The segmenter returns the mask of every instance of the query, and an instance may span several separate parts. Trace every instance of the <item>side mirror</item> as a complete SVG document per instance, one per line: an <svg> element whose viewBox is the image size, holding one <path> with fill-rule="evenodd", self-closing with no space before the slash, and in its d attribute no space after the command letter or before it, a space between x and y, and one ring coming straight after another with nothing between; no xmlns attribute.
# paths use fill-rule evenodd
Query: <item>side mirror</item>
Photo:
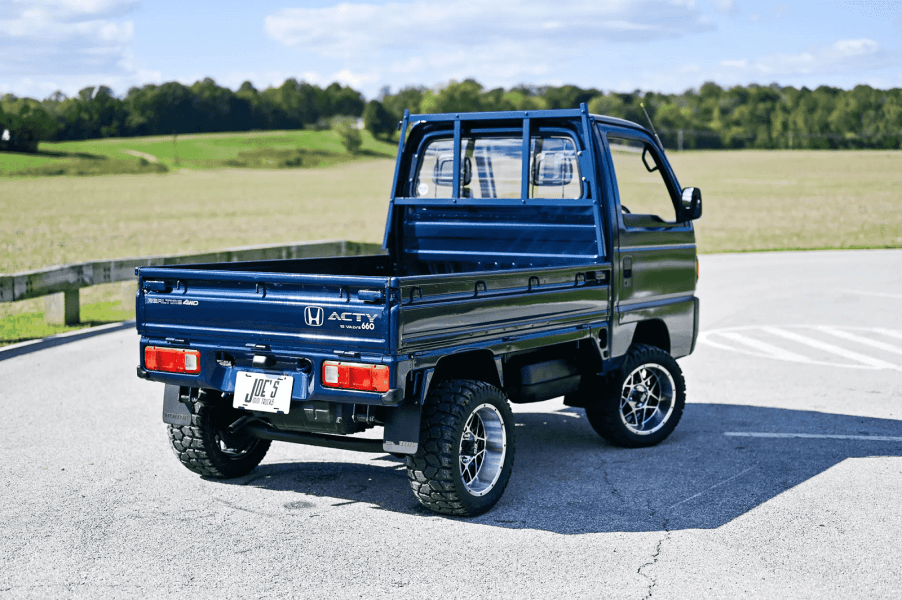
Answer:
<svg viewBox="0 0 902 600"><path fill-rule="evenodd" d="M696 220L702 216L702 196L699 188L692 187L688 187L683 189L681 197L679 220L684 221Z"/></svg>
<svg viewBox="0 0 902 600"><path fill-rule="evenodd" d="M453 155L443 155L436 161L433 171L433 179L436 185L441 186L449 186L453 185ZM461 187L467 186L471 183L472 175L472 167L470 157L464 157L461 163Z"/></svg>
<svg viewBox="0 0 902 600"><path fill-rule="evenodd" d="M572 181L573 173L573 161L575 155L571 156L561 152L541 152L536 156L534 165L533 176L533 183L537 186L556 186L560 187L568 185Z"/></svg>

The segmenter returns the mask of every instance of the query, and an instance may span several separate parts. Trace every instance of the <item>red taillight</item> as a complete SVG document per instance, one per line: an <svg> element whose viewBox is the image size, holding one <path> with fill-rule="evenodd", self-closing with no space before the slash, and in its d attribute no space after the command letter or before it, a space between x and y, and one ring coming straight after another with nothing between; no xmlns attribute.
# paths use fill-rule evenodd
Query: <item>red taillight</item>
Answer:
<svg viewBox="0 0 902 600"><path fill-rule="evenodd" d="M150 346L146 346L144 354L144 360L146 369L154 371L160 371L178 373L186 373L195 374L200 372L200 352L195 350L191 350L172 348L165 348Z"/></svg>
<svg viewBox="0 0 902 600"><path fill-rule="evenodd" d="M697 258L696 265L696 275L697 281L699 278L699 262Z"/></svg>
<svg viewBox="0 0 902 600"><path fill-rule="evenodd" d="M322 369L322 383L325 387L380 392L386 392L390 389L389 374L389 368L384 365L371 365L333 361L324 361Z"/></svg>

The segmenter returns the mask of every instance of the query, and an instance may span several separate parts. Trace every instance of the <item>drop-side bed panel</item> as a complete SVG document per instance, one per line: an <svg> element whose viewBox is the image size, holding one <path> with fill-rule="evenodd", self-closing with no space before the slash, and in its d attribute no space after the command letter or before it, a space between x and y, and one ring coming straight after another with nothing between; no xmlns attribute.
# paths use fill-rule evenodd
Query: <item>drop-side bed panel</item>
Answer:
<svg viewBox="0 0 902 600"><path fill-rule="evenodd" d="M402 303L397 317L399 333L398 351L404 353L504 338L608 321L610 313L610 265L587 266L463 274L401 279Z"/></svg>

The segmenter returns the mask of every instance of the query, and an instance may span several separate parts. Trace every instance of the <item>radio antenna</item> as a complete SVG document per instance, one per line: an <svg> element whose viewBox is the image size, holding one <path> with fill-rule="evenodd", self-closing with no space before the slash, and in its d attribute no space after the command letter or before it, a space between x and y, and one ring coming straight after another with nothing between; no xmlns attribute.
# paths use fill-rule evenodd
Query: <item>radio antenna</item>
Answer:
<svg viewBox="0 0 902 600"><path fill-rule="evenodd" d="M655 137L659 144L663 152L665 151L663 144L646 109L645 108L644 103L640 103L640 107L641 107L650 125Z"/></svg>

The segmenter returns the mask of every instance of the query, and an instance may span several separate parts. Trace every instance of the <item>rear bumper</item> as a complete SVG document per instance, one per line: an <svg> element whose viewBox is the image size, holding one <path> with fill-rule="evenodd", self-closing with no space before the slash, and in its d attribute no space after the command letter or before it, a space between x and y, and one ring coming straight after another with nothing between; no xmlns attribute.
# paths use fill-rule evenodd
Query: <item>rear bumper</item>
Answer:
<svg viewBox="0 0 902 600"><path fill-rule="evenodd" d="M137 376L143 379L181 387L213 389L229 394L234 393L237 376L242 372L252 372L293 377L292 401L320 401L381 406L396 406L403 400L407 373L407 362L384 356L357 356L350 360L356 362L389 366L392 387L385 393L329 388L322 386L320 375L323 361L344 357L318 352L286 351L266 351L262 353L271 358L270 366L261 368L254 365L253 360L261 351L238 347L224 347L195 343L174 345L164 341L142 338L140 343L139 362ZM200 374L183 374L148 370L143 360L145 346L161 346L186 347L200 352Z"/></svg>
<svg viewBox="0 0 902 600"><path fill-rule="evenodd" d="M292 401L322 401L371 405L394 406L400 404L404 397L404 388L394 388L384 393L359 392L352 390L336 390L325 393L309 393L308 379L306 374L277 373L289 375L296 379L292 391ZM198 376L184 375L149 371L138 365L136 369L138 378L181 387L215 389L225 393L234 393L235 377L231 376L231 384L221 386L213 385ZM237 369L242 371L261 372L265 371L252 369Z"/></svg>

